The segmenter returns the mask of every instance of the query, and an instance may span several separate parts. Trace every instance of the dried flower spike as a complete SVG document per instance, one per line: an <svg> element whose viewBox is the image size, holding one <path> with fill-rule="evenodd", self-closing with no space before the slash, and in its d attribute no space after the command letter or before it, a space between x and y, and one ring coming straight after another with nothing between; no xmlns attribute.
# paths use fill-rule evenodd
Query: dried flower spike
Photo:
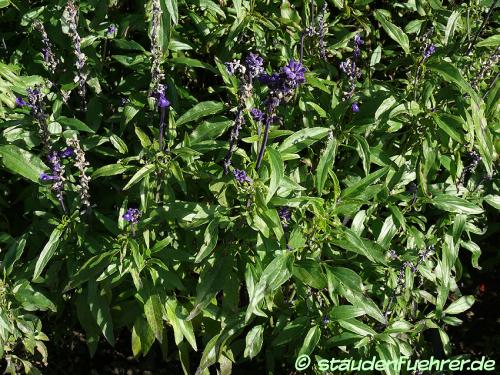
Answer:
<svg viewBox="0 0 500 375"><path fill-rule="evenodd" d="M37 120L39 127L39 133L41 141L43 145L43 150L45 155L49 155L52 149L50 141L50 136L46 120L46 116L44 112L44 105L43 101L44 97L39 87L31 88L31 87L27 89L29 106L32 116ZM16 103L23 104L27 105L22 99L19 101L16 100Z"/></svg>
<svg viewBox="0 0 500 375"><path fill-rule="evenodd" d="M56 191L56 196L59 201L64 212L66 212L66 208L64 202L63 193L64 195L63 187L64 179L64 167L61 162L59 155L59 153L55 151L51 151L48 157L48 163L51 168L51 174L41 173L39 177L41 181L45 182L49 181L53 181L52 190Z"/></svg>
<svg viewBox="0 0 500 375"><path fill-rule="evenodd" d="M164 74L161 65L161 61L163 52L159 40L159 34L161 18L162 10L161 12L160 0L152 0L152 15L151 38L151 54L152 58L151 75L151 81L150 96L152 96L160 90L159 84L160 85L164 78Z"/></svg>
<svg viewBox="0 0 500 375"><path fill-rule="evenodd" d="M357 65L359 59L361 55L361 46L364 42L359 34L356 34L354 38L354 48L352 58L348 58L340 64L341 70L348 76L349 86L349 91L343 92L343 100L347 100L354 96L357 81L361 76L361 69ZM357 102L352 104L352 109L354 113L359 112L359 106Z"/></svg>
<svg viewBox="0 0 500 375"><path fill-rule="evenodd" d="M87 174L87 168L89 164L86 160L85 153L82 149L79 142L78 138L75 136L66 140L68 147L63 153L67 155L75 155L74 166L79 170L80 174L79 179L79 183L77 186L80 198L81 203L86 206L87 212L90 210L90 199L89 186L90 178Z"/></svg>
<svg viewBox="0 0 500 375"><path fill-rule="evenodd" d="M63 15L69 27L69 35L72 40L74 55L75 53L76 59L75 63L77 71L74 81L79 83L79 89L78 91L82 101L81 111L86 111L86 86L85 86L88 74L85 69L85 65L87 58L85 54L81 50L81 38L78 32L78 10L72 0L68 0L65 10Z"/></svg>
<svg viewBox="0 0 500 375"><path fill-rule="evenodd" d="M49 71L54 74L58 64L58 62L55 56L52 51L52 45L50 41L43 25L39 20L34 20L33 25L37 31L41 34L42 42L44 46L42 50L43 55L45 63Z"/></svg>
<svg viewBox="0 0 500 375"><path fill-rule="evenodd" d="M236 148L239 137L239 133L245 123L243 112L246 107L247 100L253 96L253 79L260 76L264 71L263 64L263 60L258 54L251 53L246 57L244 66L239 60L234 60L231 62L225 64L229 73L233 75L237 75L239 79L238 104L236 114L231 133L229 147L223 162L224 173L227 174L230 166L233 153Z"/></svg>

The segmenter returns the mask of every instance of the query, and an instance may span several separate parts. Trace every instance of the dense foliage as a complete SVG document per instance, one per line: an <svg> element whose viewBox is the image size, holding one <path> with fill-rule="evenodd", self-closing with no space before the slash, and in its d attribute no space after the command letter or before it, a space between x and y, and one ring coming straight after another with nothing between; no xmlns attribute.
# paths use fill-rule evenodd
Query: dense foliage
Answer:
<svg viewBox="0 0 500 375"><path fill-rule="evenodd" d="M348 1L158 0L141 1L65 0L28 1L0 0L0 355L8 373L40 373L50 356L45 343L65 326L84 331L89 352L94 354L105 339L113 346L118 331L127 330L133 355L144 356L157 341L167 361L180 361L184 373L208 374L211 367L226 375L250 361L264 373L290 373L298 356L305 353L313 358L429 358L437 349L423 335L429 330L437 331L445 355L453 354L446 327L462 324L457 315L471 308L475 297L461 294L460 281L465 269L480 268L481 250L476 240L489 229L488 216L500 208L499 179L495 171L500 147L497 15L494 0L473 0L467 3L436 0L383 1L363 0Z"/></svg>

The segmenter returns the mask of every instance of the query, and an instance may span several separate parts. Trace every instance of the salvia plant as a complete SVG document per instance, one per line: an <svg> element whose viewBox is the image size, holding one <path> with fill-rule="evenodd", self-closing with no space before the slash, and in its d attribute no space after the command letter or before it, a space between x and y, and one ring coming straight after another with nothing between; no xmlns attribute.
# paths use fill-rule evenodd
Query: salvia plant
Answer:
<svg viewBox="0 0 500 375"><path fill-rule="evenodd" d="M474 274L493 272L499 265L493 238L498 237L499 179L497 171L500 148L498 18L498 1L276 1L148 0L141 2L82 0L34 1L0 0L0 370L9 374L124 373L113 354L142 365L156 364L153 373L194 374L229 373L298 374L296 359L305 355L312 361L302 373L325 374L316 364L319 359L397 359L462 358L466 355L454 334L475 312ZM413 373L392 368L384 371L388 375ZM495 354L485 346L485 356Z"/></svg>

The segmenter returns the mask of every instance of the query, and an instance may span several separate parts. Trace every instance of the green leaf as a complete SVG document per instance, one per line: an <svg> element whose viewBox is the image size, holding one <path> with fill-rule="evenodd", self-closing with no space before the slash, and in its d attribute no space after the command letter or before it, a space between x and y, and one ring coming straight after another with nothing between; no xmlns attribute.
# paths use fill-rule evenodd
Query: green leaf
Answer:
<svg viewBox="0 0 500 375"><path fill-rule="evenodd" d="M4 257L2 262L0 262L0 270L3 270L6 276L8 276L12 270L15 263L18 261L22 254L26 244L26 240L24 236L18 240L14 241L7 251Z"/></svg>
<svg viewBox="0 0 500 375"><path fill-rule="evenodd" d="M278 149L282 154L296 153L304 148L309 146L328 135L330 131L330 128L316 127L314 128L306 128L296 132L284 140Z"/></svg>
<svg viewBox="0 0 500 375"><path fill-rule="evenodd" d="M139 182L146 176L150 174L155 168L155 164L148 164L135 173L134 175L124 187L123 190L126 190L133 186Z"/></svg>
<svg viewBox="0 0 500 375"><path fill-rule="evenodd" d="M326 278L321 268L321 264L315 260L309 259L303 259L294 263L292 271L294 278L298 279L302 284L310 286L316 289L324 289L327 285Z"/></svg>
<svg viewBox="0 0 500 375"><path fill-rule="evenodd" d="M440 114L434 114L433 117L437 125L453 139L460 143L465 143L465 137L463 133L463 128L462 126L463 122L460 117L454 116L444 113Z"/></svg>
<svg viewBox="0 0 500 375"><path fill-rule="evenodd" d="M259 353L262 347L263 341L264 325L259 325L252 328L248 333L246 337L246 344L244 352L244 357L252 359Z"/></svg>
<svg viewBox="0 0 500 375"><path fill-rule="evenodd" d="M442 210L455 213L472 214L479 214L483 212L483 209L464 199L459 197L444 194L436 196L432 199L432 203L437 207Z"/></svg>
<svg viewBox="0 0 500 375"><path fill-rule="evenodd" d="M101 177L104 177L117 175L121 174L129 169L130 168L120 164L109 164L111 165L106 165L95 170L91 177L94 179Z"/></svg>
<svg viewBox="0 0 500 375"><path fill-rule="evenodd" d="M11 171L24 177L36 183L40 183L39 177L42 172L48 168L38 157L25 150L13 145L4 145L0 147L0 159L3 165Z"/></svg>
<svg viewBox="0 0 500 375"><path fill-rule="evenodd" d="M103 289L98 288L98 283L94 280L89 280L88 285L88 292L87 301L89 305L90 311L102 333L108 342L112 345L114 345L113 319L112 319L108 301L104 293Z"/></svg>
<svg viewBox="0 0 500 375"><path fill-rule="evenodd" d="M197 347L193 329L192 323L179 316L178 312L182 310L181 306L180 306L176 300L172 299L168 299L165 305L166 312L169 323L171 324L174 330L174 333L176 345L179 345L184 338L189 342L193 350L197 351Z"/></svg>
<svg viewBox="0 0 500 375"><path fill-rule="evenodd" d="M477 47L498 47L500 44L500 34L495 34L481 41L476 44Z"/></svg>
<svg viewBox="0 0 500 375"><path fill-rule="evenodd" d="M306 336L303 343L298 355L311 355L311 354L317 345L321 337L321 331L320 326L316 325L312 327L311 327Z"/></svg>
<svg viewBox="0 0 500 375"><path fill-rule="evenodd" d="M355 183L343 190L340 197L344 199L353 196L365 190L369 186L376 181L382 177L388 172L390 168L389 166L386 166L372 173Z"/></svg>
<svg viewBox="0 0 500 375"><path fill-rule="evenodd" d="M454 84L467 93L473 98L477 104L480 100L477 94L467 82L456 67L450 63L442 60L439 61L433 61L428 63L427 65L429 69L437 73L446 81Z"/></svg>
<svg viewBox="0 0 500 375"><path fill-rule="evenodd" d="M336 306L331 309L329 315L331 319L336 320L346 320L364 315L366 314L363 308L350 305L342 305L340 306Z"/></svg>
<svg viewBox="0 0 500 375"><path fill-rule="evenodd" d="M205 121L201 124L195 128L195 129L189 136L190 141L191 145L199 143L206 140L211 140L215 139L224 134L226 130L230 127L233 122L229 120L225 121L217 122L209 122Z"/></svg>
<svg viewBox="0 0 500 375"><path fill-rule="evenodd" d="M374 16L380 23L389 36L395 41L402 47L406 54L410 54L410 49L408 36L403 32L403 30L388 20L380 10L374 10Z"/></svg>
<svg viewBox="0 0 500 375"><path fill-rule="evenodd" d="M218 70L209 64L201 61L200 60L186 57L176 57L171 59L170 58L170 62L174 64L185 65L191 67L207 69L211 71L215 74L218 74Z"/></svg>
<svg viewBox="0 0 500 375"><path fill-rule="evenodd" d="M24 310L29 311L43 311L50 310L54 312L56 311L56 306L44 295L38 291L34 290L30 284L28 280L22 280L20 283L16 284L12 290L12 293L17 301L21 304Z"/></svg>
<svg viewBox="0 0 500 375"><path fill-rule="evenodd" d="M325 150L320 159L316 172L316 187L320 197L323 193L323 189L329 172L332 168L337 146L337 141L333 138L328 144Z"/></svg>
<svg viewBox="0 0 500 375"><path fill-rule="evenodd" d="M63 292L66 292L81 285L83 283L87 281L92 278L96 278L100 274L110 265L113 258L118 252L120 250L114 249L109 251L98 254L92 257L85 262L78 270L75 274L71 276L70 280L63 290Z"/></svg>
<svg viewBox="0 0 500 375"><path fill-rule="evenodd" d="M138 356L141 352L145 356L149 351L154 342L155 338L154 334L147 322L142 316L138 316L134 323L132 330L132 351L134 356Z"/></svg>
<svg viewBox="0 0 500 375"><path fill-rule="evenodd" d="M363 168L366 176L367 174L368 176L370 169L370 149L368 143L365 138L358 135L354 135L355 140L356 138L357 144L357 149L363 163Z"/></svg>
<svg viewBox="0 0 500 375"><path fill-rule="evenodd" d="M342 320L339 321L339 325L343 328L354 333L358 334L362 336L375 336L376 332L369 326L353 318L354 319Z"/></svg>
<svg viewBox="0 0 500 375"><path fill-rule="evenodd" d="M50 236L48 241L42 250L39 256L35 265L34 275L33 276L33 280L37 279L41 274L45 267L48 263L54 254L58 247L60 243L60 239L64 231L61 227L55 227Z"/></svg>
<svg viewBox="0 0 500 375"><path fill-rule="evenodd" d="M112 144L120 153L125 154L128 152L128 148L125 142L119 137L116 135L114 134L110 136L109 139Z"/></svg>
<svg viewBox="0 0 500 375"><path fill-rule="evenodd" d="M199 263L209 255L215 247L217 243L218 239L218 220L212 220L207 226L204 235L204 241L195 259L195 263Z"/></svg>
<svg viewBox="0 0 500 375"><path fill-rule="evenodd" d="M498 210L500 210L500 196L498 195L494 195L490 194L486 196L485 196L484 200L491 206L497 209Z"/></svg>
<svg viewBox="0 0 500 375"><path fill-rule="evenodd" d="M163 313L161 300L159 295L154 289L150 288L151 289L146 290L147 296L144 305L144 310L147 321L154 334L157 340L161 343L163 338Z"/></svg>
<svg viewBox="0 0 500 375"><path fill-rule="evenodd" d="M453 36L454 31L456 27L457 21L460 17L460 12L456 10L454 11L453 11L448 19L445 31L444 44L444 45L448 45L448 43L450 36Z"/></svg>
<svg viewBox="0 0 500 375"><path fill-rule="evenodd" d="M385 259L380 247L375 243L371 242L370 240L364 239L358 236L355 232L348 228L344 228L343 233L344 239L340 240L333 240L332 243L345 249L359 254L363 255L372 261L377 262L382 264L386 264Z"/></svg>
<svg viewBox="0 0 500 375"><path fill-rule="evenodd" d="M165 4L171 19L175 26L176 25L177 25L179 17L178 13L178 9L177 0L164 0L165 2Z"/></svg>
<svg viewBox="0 0 500 375"><path fill-rule="evenodd" d="M457 300L451 303L444 311L444 313L449 314L459 314L469 309L474 304L475 300L474 296L470 295L468 296L463 296L461 297Z"/></svg>
<svg viewBox="0 0 500 375"><path fill-rule="evenodd" d="M81 121L75 118L69 118L65 116L59 116L56 120L57 122L70 128L76 130L92 133L94 133L94 130L93 130L84 123Z"/></svg>
<svg viewBox="0 0 500 375"><path fill-rule="evenodd" d="M280 153L273 148L268 148L267 152L267 156L269 160L271 174L270 179L270 183L268 191L266 198L266 203L270 201L270 200L274 195L279 187L284 176L284 164Z"/></svg>
<svg viewBox="0 0 500 375"><path fill-rule="evenodd" d="M245 321L248 322L252 314L263 315L258 306L268 293L270 294L277 289L290 278L289 263L291 259L288 253L284 253L274 258L264 270L255 288L251 293L250 300L245 317Z"/></svg>
<svg viewBox="0 0 500 375"><path fill-rule="evenodd" d="M221 111L224 109L224 104L220 102L208 101L202 102L197 104L186 112L176 120L176 125L179 126L189 122L194 121L207 116L212 115Z"/></svg>
<svg viewBox="0 0 500 375"><path fill-rule="evenodd" d="M135 125L134 130L135 132L140 141L142 147L145 148L149 147L151 145L151 141L144 131L139 127Z"/></svg>

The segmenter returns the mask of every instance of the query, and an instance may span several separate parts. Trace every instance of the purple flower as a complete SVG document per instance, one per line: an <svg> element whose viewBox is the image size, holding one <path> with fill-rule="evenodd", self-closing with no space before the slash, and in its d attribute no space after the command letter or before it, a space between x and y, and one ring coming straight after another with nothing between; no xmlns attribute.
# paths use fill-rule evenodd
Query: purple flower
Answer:
<svg viewBox="0 0 500 375"><path fill-rule="evenodd" d="M157 103L158 108L166 108L170 106L170 102L166 97L165 93L166 85L159 85L158 91L154 92L152 96L156 99Z"/></svg>
<svg viewBox="0 0 500 375"><path fill-rule="evenodd" d="M42 172L39 177L40 180L45 182L47 181L51 181L56 179L56 176L49 175L43 172Z"/></svg>
<svg viewBox="0 0 500 375"><path fill-rule="evenodd" d="M73 157L75 155L74 150L72 147L68 147L64 150L59 152L59 157L64 158Z"/></svg>
<svg viewBox="0 0 500 375"><path fill-rule="evenodd" d="M229 74L233 75L239 73L245 73L246 68L241 64L240 60L239 60L236 59L231 62L226 62L225 65Z"/></svg>
<svg viewBox="0 0 500 375"><path fill-rule="evenodd" d="M113 33L114 35L117 29L115 25L114 24L110 24L112 25L108 26L107 31L107 35L112 37Z"/></svg>
<svg viewBox="0 0 500 375"><path fill-rule="evenodd" d="M281 207L283 208L278 209L278 216L279 216L282 223L283 227L288 227L288 225L291 219L291 212L290 208L286 207Z"/></svg>
<svg viewBox="0 0 500 375"><path fill-rule="evenodd" d="M259 122L263 121L264 117L264 113L260 110L257 108L252 108L250 112L252 117L254 120Z"/></svg>
<svg viewBox="0 0 500 375"><path fill-rule="evenodd" d="M162 92L159 96L158 101L158 107L162 108L166 108L170 106L170 102Z"/></svg>
<svg viewBox="0 0 500 375"><path fill-rule="evenodd" d="M245 58L245 63L251 77L256 77L260 75L264 70L263 65L263 60L260 56L256 54L251 53Z"/></svg>
<svg viewBox="0 0 500 375"><path fill-rule="evenodd" d="M354 41L357 46L360 46L365 43L364 42L359 34L356 34L354 38Z"/></svg>
<svg viewBox="0 0 500 375"><path fill-rule="evenodd" d="M248 177L247 173L243 170L234 169L233 172L233 174L238 183L251 183L254 181L249 177Z"/></svg>
<svg viewBox="0 0 500 375"><path fill-rule="evenodd" d="M359 106L357 102L354 102L352 105L352 110L354 113L358 113L360 111Z"/></svg>
<svg viewBox="0 0 500 375"><path fill-rule="evenodd" d="M132 224L137 224L139 220L139 219L142 214L140 210L135 208L129 208L125 214L122 217L124 220Z"/></svg>
<svg viewBox="0 0 500 375"><path fill-rule="evenodd" d="M15 101L15 104L20 107L28 106L28 103L24 101L21 97L17 97Z"/></svg>
<svg viewBox="0 0 500 375"><path fill-rule="evenodd" d="M128 98L122 97L120 100L119 106L122 107L126 105L126 104L130 102L130 100Z"/></svg>
<svg viewBox="0 0 500 375"><path fill-rule="evenodd" d="M299 62L292 59L282 70L285 75L286 75L287 81L286 83L291 87L296 87L300 84L305 82L305 78L304 74L306 70L304 66Z"/></svg>
<svg viewBox="0 0 500 375"><path fill-rule="evenodd" d="M430 57L431 55L435 53L436 48L434 44L432 44L428 46L424 53L424 59L426 59Z"/></svg>
<svg viewBox="0 0 500 375"><path fill-rule="evenodd" d="M272 89L276 88L280 81L280 76L278 73L274 73L271 75L265 73L258 77L258 78L260 82L266 85L270 88Z"/></svg>

